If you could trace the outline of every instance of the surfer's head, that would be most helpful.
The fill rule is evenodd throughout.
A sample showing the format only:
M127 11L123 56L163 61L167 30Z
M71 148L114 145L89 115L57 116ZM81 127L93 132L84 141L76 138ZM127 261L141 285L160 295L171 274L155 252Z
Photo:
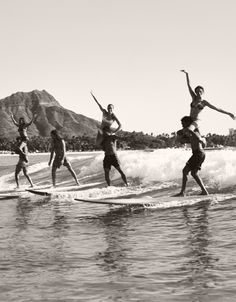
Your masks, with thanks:
M201 86L197 86L194 90L197 95L202 95L204 92L204 88Z
M52 138L55 139L53 138L57 139L61 139L61 137L56 129L55 129L50 132L52 133L50 133Z
M181 120L181 121L183 128L186 128L190 126L193 122L193 118L189 116L184 116Z
M109 113L112 113L114 108L114 105L112 104L108 104L107 109Z
M25 124L25 120L24 117L20 117L22 118L19 118L19 123L20 125Z

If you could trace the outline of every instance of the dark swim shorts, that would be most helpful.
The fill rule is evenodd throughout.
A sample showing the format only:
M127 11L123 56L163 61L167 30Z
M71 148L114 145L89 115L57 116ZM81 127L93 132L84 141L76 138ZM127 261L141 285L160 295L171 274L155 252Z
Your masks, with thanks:
M114 155L105 155L103 162L103 165L104 169L111 169L111 166L115 166L113 167L118 168L120 165L120 163L116 155L117 154L112 154Z
M192 172L193 169L194 170L201 170L201 166L205 159L205 152L200 150L198 151L194 151L193 154L186 164Z
M56 156L53 162L53 167L60 168L61 166L61 158L57 157ZM70 164L67 158L65 156L64 160L63 165L68 167Z
M18 169L26 168L28 166L28 162L24 161L26 160L20 159L19 160L16 166L17 166L17 170Z

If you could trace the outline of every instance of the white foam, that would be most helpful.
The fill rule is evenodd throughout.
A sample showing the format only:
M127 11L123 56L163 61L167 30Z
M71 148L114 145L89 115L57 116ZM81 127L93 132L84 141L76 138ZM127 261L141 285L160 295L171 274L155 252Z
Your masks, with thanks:
M140 184L144 187L147 186L171 186L182 178L182 170L185 164L192 154L191 150L179 149L158 149L153 152L137 151L121 151L117 153L120 160L122 169L128 178L132 183L132 179L138 179ZM206 159L202 167L200 174L204 181L209 186L216 186L220 188L226 188L236 185L236 150L221 150L219 151L212 151L206 152ZM75 159L73 156L73 167L77 165L76 160L78 160L78 166L80 170L79 179L85 180L93 175L97 177L96 181L100 182L104 181L103 164L104 153L97 153L91 152L90 154L82 155L77 154ZM29 174L42 171L40 175L41 177L45 177L45 181L51 180L50 169L45 173L48 163L46 161L29 166ZM3 188L7 185L9 188L9 181L14 182L14 170L4 176L0 177L0 187ZM120 174L116 170L112 168L111 173L111 181L120 178ZM59 174L63 177L64 173L68 173L67 169L61 169ZM79 161L84 158L91 158L91 160L83 162L80 166Z

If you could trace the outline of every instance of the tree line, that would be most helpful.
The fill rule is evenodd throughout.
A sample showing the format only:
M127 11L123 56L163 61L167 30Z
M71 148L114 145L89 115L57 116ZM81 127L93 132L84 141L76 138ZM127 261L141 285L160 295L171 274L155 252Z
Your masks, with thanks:
M120 131L118 137L117 141L117 145L118 149L129 150L157 149L164 148L172 148L181 147L177 140L176 132L169 134L165 134L165 133L154 136L153 134L145 134L142 132L132 132ZM68 151L90 151L99 150L95 145L95 138L85 134L81 136L64 137ZM232 135L224 135L212 134L210 133L206 135L207 147L211 148L226 147L236 147L236 136ZM32 136L28 142L28 146L29 152L50 152L51 137ZM0 138L0 152L14 152L15 144L16 142L12 140L8 140L4 138Z

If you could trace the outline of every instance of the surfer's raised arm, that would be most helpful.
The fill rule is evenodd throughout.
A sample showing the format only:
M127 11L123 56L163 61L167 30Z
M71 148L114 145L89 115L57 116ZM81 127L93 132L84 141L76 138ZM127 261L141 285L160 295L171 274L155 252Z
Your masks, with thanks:
M33 114L33 115L29 123L27 123L27 127L31 125L33 123L37 116L37 114Z
M190 94L192 98L195 98L195 94L190 84L190 82L188 72L184 71L186 70L181 70L181 72L185 73L186 77L187 84Z
M90 91L91 94L93 98L99 107L102 112L104 112L105 109L103 108L94 95L92 91Z
M11 114L11 118L14 124L18 127L19 127L19 124L15 119L13 114Z
M235 115L220 108L218 108L208 102L209 101L204 100L204 102L205 106L209 107L209 108L224 114L228 115L234 120L236 119Z

